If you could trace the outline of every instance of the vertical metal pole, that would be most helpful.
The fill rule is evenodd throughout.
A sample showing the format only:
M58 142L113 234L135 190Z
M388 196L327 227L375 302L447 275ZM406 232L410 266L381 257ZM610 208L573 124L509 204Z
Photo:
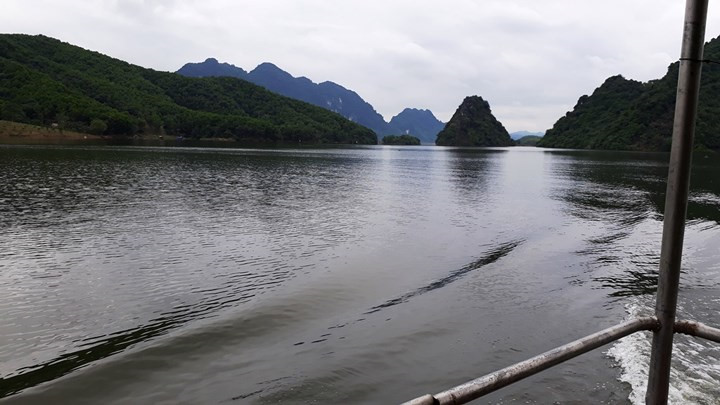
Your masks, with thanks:
M660 329L654 333L653 337L648 386L646 394L646 404L650 405L667 404L673 339L673 327L675 321L686 213L689 188L691 163L700 81L708 0L687 0L682 48L676 99L676 103L666 195L664 220L656 308L656 315L660 323Z

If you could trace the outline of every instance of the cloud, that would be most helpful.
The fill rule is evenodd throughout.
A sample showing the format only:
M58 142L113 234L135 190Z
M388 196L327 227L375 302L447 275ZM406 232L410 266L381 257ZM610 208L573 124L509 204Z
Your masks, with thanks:
M42 33L140 65L173 72L188 61L201 61L210 56L249 69L264 61L272 62L296 76L305 76L317 82L331 80L356 91L388 119L406 107L430 108L439 118L447 121L465 96L477 94L487 99L498 117L509 130L546 130L575 103L580 95L590 93L609 76L617 74L645 81L663 76L667 66L679 53L684 8L682 2L667 0L580 2L573 0L449 0L442 2L423 0L360 1L304 0L300 1L272 0L98 0L94 1L4 0L0 24L9 32ZM711 8L708 18L708 39L720 32L719 11Z

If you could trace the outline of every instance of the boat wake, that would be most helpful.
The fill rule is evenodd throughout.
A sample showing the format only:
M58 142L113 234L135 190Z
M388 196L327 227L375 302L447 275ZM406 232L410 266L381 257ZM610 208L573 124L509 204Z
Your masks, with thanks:
M720 395L720 349L715 343L692 337L676 335L674 340L673 359L668 402L672 404L716 404ZM647 387L648 370L650 357L652 335L648 332L632 334L618 341L606 353L614 360L621 369L619 380L631 386L630 403L638 405L645 404L645 394ZM640 296L632 298L626 306L628 318L633 318L653 315L654 296ZM682 314L686 313L679 304L678 309L679 318L686 319Z
M418 288L399 297L389 300L382 304L370 308L365 314L369 314L377 312L385 308L391 307L406 302L416 296L441 288L461 278L467 274L473 271L495 262L512 252L515 248L521 244L525 240L517 240L515 241L507 242L488 252L476 260L452 272L442 279L436 280L425 286Z

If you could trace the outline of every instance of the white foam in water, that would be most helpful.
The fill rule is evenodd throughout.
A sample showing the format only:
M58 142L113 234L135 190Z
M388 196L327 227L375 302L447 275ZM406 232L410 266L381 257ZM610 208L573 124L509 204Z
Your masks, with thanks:
M698 339L676 336L673 354L673 365L671 371L671 381L668 402L672 404L716 404L720 399L720 366L718 362L718 349L713 344ZM629 399L633 404L643 405L647 383L648 371L651 343L651 333L636 333L620 340L609 349L607 354L616 361L622 370L618 380L630 384L632 389ZM635 297L626 306L629 318L652 315L652 309L654 305L654 297Z

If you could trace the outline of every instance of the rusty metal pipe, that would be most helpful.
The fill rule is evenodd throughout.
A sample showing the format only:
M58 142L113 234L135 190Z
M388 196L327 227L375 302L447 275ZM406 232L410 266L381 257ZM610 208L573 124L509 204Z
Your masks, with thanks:
M713 341L720 344L720 329L715 328L696 321L681 320L674 323L674 332L702 338Z
M511 366L434 395L425 395L405 403L402 405L429 405L462 404L466 403L551 367L626 336L640 331L657 329L660 325L655 317L644 317L625 322L590 335Z

